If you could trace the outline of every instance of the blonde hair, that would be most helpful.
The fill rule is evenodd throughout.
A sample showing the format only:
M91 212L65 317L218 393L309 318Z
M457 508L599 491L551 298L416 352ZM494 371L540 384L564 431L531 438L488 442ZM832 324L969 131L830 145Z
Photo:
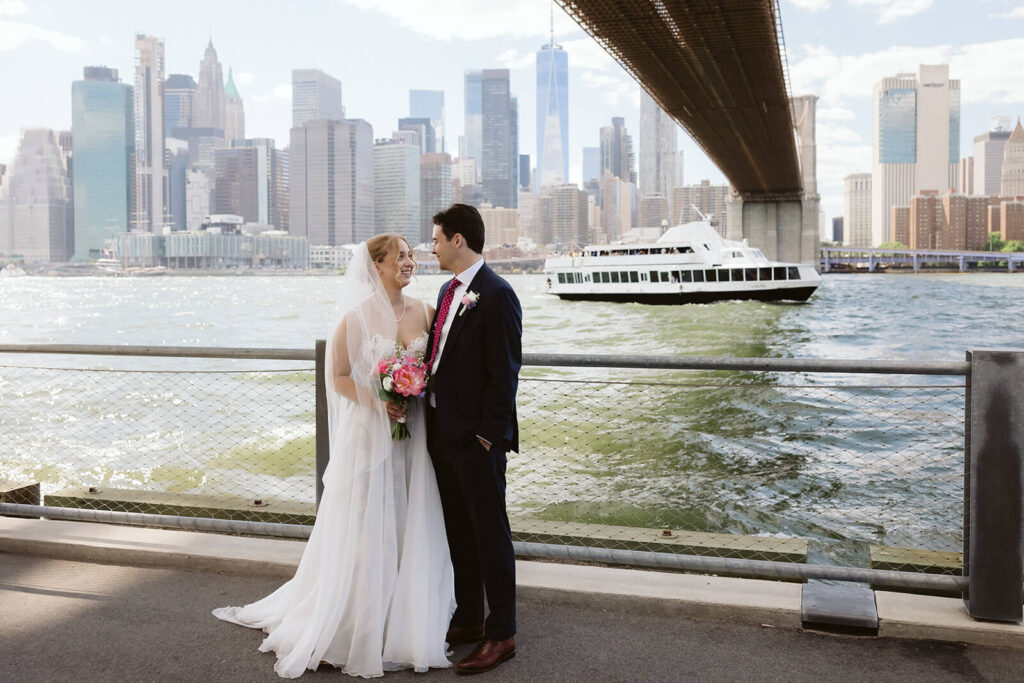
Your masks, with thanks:
M382 263L389 255L393 255L396 266L398 261L399 241L404 242L409 249L410 253L410 258L414 264L414 268L418 267L411 245L405 237L395 233L383 233L370 238L366 242L367 249L373 262L378 263Z

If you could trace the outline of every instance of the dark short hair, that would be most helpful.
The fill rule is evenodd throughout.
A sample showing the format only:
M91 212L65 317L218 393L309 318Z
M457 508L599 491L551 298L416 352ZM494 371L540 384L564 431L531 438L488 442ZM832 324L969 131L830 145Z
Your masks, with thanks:
M478 210L470 205L457 203L434 215L432 220L435 225L439 226L447 239L451 240L455 234L462 234L469 248L476 253L482 253L485 240L485 229L483 220Z

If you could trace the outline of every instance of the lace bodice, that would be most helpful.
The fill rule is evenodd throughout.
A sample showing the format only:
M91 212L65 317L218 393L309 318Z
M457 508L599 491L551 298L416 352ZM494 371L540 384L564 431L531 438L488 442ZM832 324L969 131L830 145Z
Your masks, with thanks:
M411 353L422 359L425 356L428 334L425 330L423 333L411 341L407 346L403 346L394 339L386 338L379 334L374 336L372 344L373 354L373 358L378 360L390 355L395 352L396 348L407 354Z

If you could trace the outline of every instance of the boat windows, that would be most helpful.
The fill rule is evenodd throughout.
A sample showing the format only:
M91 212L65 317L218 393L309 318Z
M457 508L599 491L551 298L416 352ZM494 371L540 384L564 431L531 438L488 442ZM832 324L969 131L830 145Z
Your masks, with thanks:
M755 281L758 279L757 272L758 272L756 268L748 268L744 270L745 274L745 279L748 281Z
M561 284L565 284L565 273L560 272L557 274L558 278L558 282Z
M656 271L650 271L650 281L653 282L658 282L660 279L659 273Z
M586 282L591 282L591 276L589 273L584 276L585 283Z
M710 269L705 271L706 279L707 282L716 282L718 278L717 277L717 270Z
M634 283L638 283L639 281L639 273L635 271L630 271L629 276L630 282Z
M669 282L670 280L670 275L668 271L662 271L660 275L661 275L661 282Z
M689 270L684 270L679 272L681 282L692 282L692 276L693 272Z
M774 275L774 280L786 280L786 267L773 267Z
M611 273L611 282L614 283L619 283L619 272L616 271Z
M731 271L728 269L723 269L718 272L718 282L727 282L731 280Z
M692 271L685 271L691 274L694 282L704 282L704 270L694 270Z
M800 278L799 270L796 266L791 266L787 268L788 272L788 279L793 280L799 280Z
M759 269L759 279L763 281L770 280L772 279L772 269L769 267L763 267Z
M629 276L629 272L625 271L621 271L623 272L620 272L620 281L624 283L628 282L630 281Z

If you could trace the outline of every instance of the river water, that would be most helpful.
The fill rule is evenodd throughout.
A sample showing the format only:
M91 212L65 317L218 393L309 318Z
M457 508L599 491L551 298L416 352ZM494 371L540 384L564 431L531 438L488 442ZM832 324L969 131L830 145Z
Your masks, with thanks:
M963 378L802 375L776 373L644 372L525 367L519 392L523 452L510 460L510 511L541 520L811 538L813 554L863 565L867 543L957 551L962 510ZM203 361L0 354L0 477L42 480L47 491L78 483L196 493L226 493L303 501L311 499L312 408L310 363ZM670 307L561 301L549 295L542 275L508 275L524 306L524 352L959 361L970 348L1024 348L1024 324L1017 309L1024 298L1024 276L999 274L827 275L817 293L806 304L735 302ZM0 343L90 344L309 348L333 328L341 277L283 276L0 278ZM432 302L445 277L429 274L412 283L408 293Z

